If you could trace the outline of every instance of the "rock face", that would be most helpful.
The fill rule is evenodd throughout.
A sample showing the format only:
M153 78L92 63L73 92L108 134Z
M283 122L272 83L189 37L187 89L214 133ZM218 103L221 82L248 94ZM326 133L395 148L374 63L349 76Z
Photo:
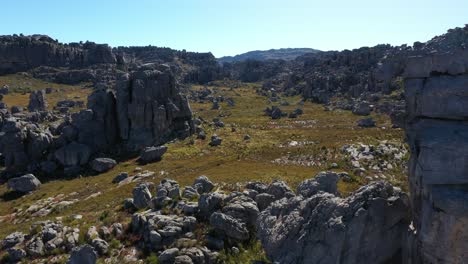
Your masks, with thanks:
M468 50L461 49L448 52L438 52L409 58L405 74L405 87L408 117L406 131L412 154L410 159L409 176L413 215L413 233L409 238L410 247L408 254L408 263L464 263L468 258L468 192L468 169L466 161L468 142L468 121L468 97L466 93L468 85Z
M298 189L302 195L287 199L282 199L275 202L258 216L257 225L257 236L261 241L266 252L272 261L284 264L301 263L360 263L364 260L368 263L385 263L399 254L402 249L402 241L408 224L407 220L408 212L407 196L386 182L377 182L363 187L347 198L341 198L329 193L322 191L317 192L321 186L325 190L336 191L329 186L336 181L335 177L325 181L325 172L315 185L310 180L300 185Z
M25 193L28 193L36 190L40 187L41 183L35 176L31 174L28 174L23 176L11 179L8 182L8 187L14 191Z
M169 139L176 137L185 137L191 134L193 129L193 125L191 121L191 111L186 98L179 94L176 88L176 82L174 76L170 71L170 68L162 65L156 68L143 68L138 71L131 74L126 74L122 77L117 86L117 112L120 138L125 141L128 148L134 150L147 146L158 145L165 142Z

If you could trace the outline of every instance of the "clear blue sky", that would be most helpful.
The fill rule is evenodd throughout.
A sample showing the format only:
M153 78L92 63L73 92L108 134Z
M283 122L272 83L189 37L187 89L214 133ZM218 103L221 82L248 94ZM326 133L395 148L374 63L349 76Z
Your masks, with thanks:
M93 41L100 43L108 43L112 46L129 45L155 45L201 52L210 51L216 56L233 55L252 50L293 47L308 47L323 50L335 50L350 49L382 43L397 45L417 41L425 41L436 35L444 34L447 29L468 24L468 0L389 0L385 1L373 0L325 0L319 1L305 0L129 0L1 0L1 11L0 34L46 34L62 42Z

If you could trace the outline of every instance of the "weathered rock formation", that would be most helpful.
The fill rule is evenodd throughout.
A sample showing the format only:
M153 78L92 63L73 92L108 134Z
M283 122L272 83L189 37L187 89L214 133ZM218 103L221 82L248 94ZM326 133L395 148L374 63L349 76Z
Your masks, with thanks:
M183 138L193 134L192 113L186 98L180 94L173 74L168 66L148 65L130 74L125 74L117 86L116 91L109 89L99 89L93 92L88 98L87 109L71 115L58 124L48 123L25 122L21 119L7 116L2 122L0 137L0 152L5 158L5 164L8 178L19 173L41 171L51 175L57 168L62 169L68 175L75 175L80 172L80 168L87 165L90 160L103 153L112 154L124 152L136 152L146 147L159 145L175 138ZM33 94L32 99L35 110L44 106L44 91ZM47 112L38 112L37 116Z
M408 223L408 211L407 196L386 182L376 182L361 188L346 199L324 191L336 191L336 173L319 174L319 182L330 177L334 180L325 184L310 180L301 184L298 190L299 195L291 198L278 200L260 214L257 221L257 236L261 241L268 256L274 261L284 264L315 263L364 263L385 263L392 260L398 262L398 257L402 249L402 243ZM335 187L330 189L333 182Z
M468 169L466 157L468 153L468 50L460 47L451 51L437 52L409 58L405 74L405 86L408 120L406 131L412 154L410 162L409 177L413 217L412 233L409 238L408 263L465 263L468 259L468 181ZM434 41L427 46L438 44ZM465 41L468 35L465 29Z
M40 66L65 67L84 67L101 63L116 63L116 58L109 46L105 44L98 44L91 42L87 42L83 44L79 43L63 44L44 35L20 36L15 35L11 36L0 36L0 74L13 73L21 71L25 71Z
M125 141L128 148L133 150L137 150L147 146L158 145L167 141L168 139L176 137L185 137L191 134L193 127L191 119L191 111L186 98L179 94L176 88L176 81L169 67L162 65L155 69L150 67L144 68L131 74L124 75L118 83L116 100L117 106L116 111L118 119L120 138Z

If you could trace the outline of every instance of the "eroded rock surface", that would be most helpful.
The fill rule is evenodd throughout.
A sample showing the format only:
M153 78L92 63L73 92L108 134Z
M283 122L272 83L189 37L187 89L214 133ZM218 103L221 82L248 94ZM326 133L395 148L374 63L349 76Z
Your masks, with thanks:
M468 169L466 159L468 144L468 97L466 93L468 85L468 49L453 49L409 58L405 74L405 86L408 120L406 131L412 154L410 159L409 176L413 215L413 230L409 238L408 263L462 263L467 261L468 257L468 184ZM437 46L436 40L444 40L440 38L428 43ZM468 34L458 36L466 41Z
M319 192L309 197L300 195L289 199L283 199L275 202L260 214L257 223L257 236L261 241L268 256L274 261L285 264L296 263L362 263L362 259L369 263L384 263L390 260L401 251L403 237L407 228L408 205L406 195L386 182L377 182L361 188L352 195L346 198L341 198L326 192Z

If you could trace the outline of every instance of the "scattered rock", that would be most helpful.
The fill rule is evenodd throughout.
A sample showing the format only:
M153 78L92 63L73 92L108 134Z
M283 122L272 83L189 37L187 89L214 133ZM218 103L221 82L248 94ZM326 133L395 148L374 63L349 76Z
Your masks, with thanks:
M211 138L211 140L209 144L211 146L217 146L221 145L222 141L222 139L215 134L215 136L214 134Z

